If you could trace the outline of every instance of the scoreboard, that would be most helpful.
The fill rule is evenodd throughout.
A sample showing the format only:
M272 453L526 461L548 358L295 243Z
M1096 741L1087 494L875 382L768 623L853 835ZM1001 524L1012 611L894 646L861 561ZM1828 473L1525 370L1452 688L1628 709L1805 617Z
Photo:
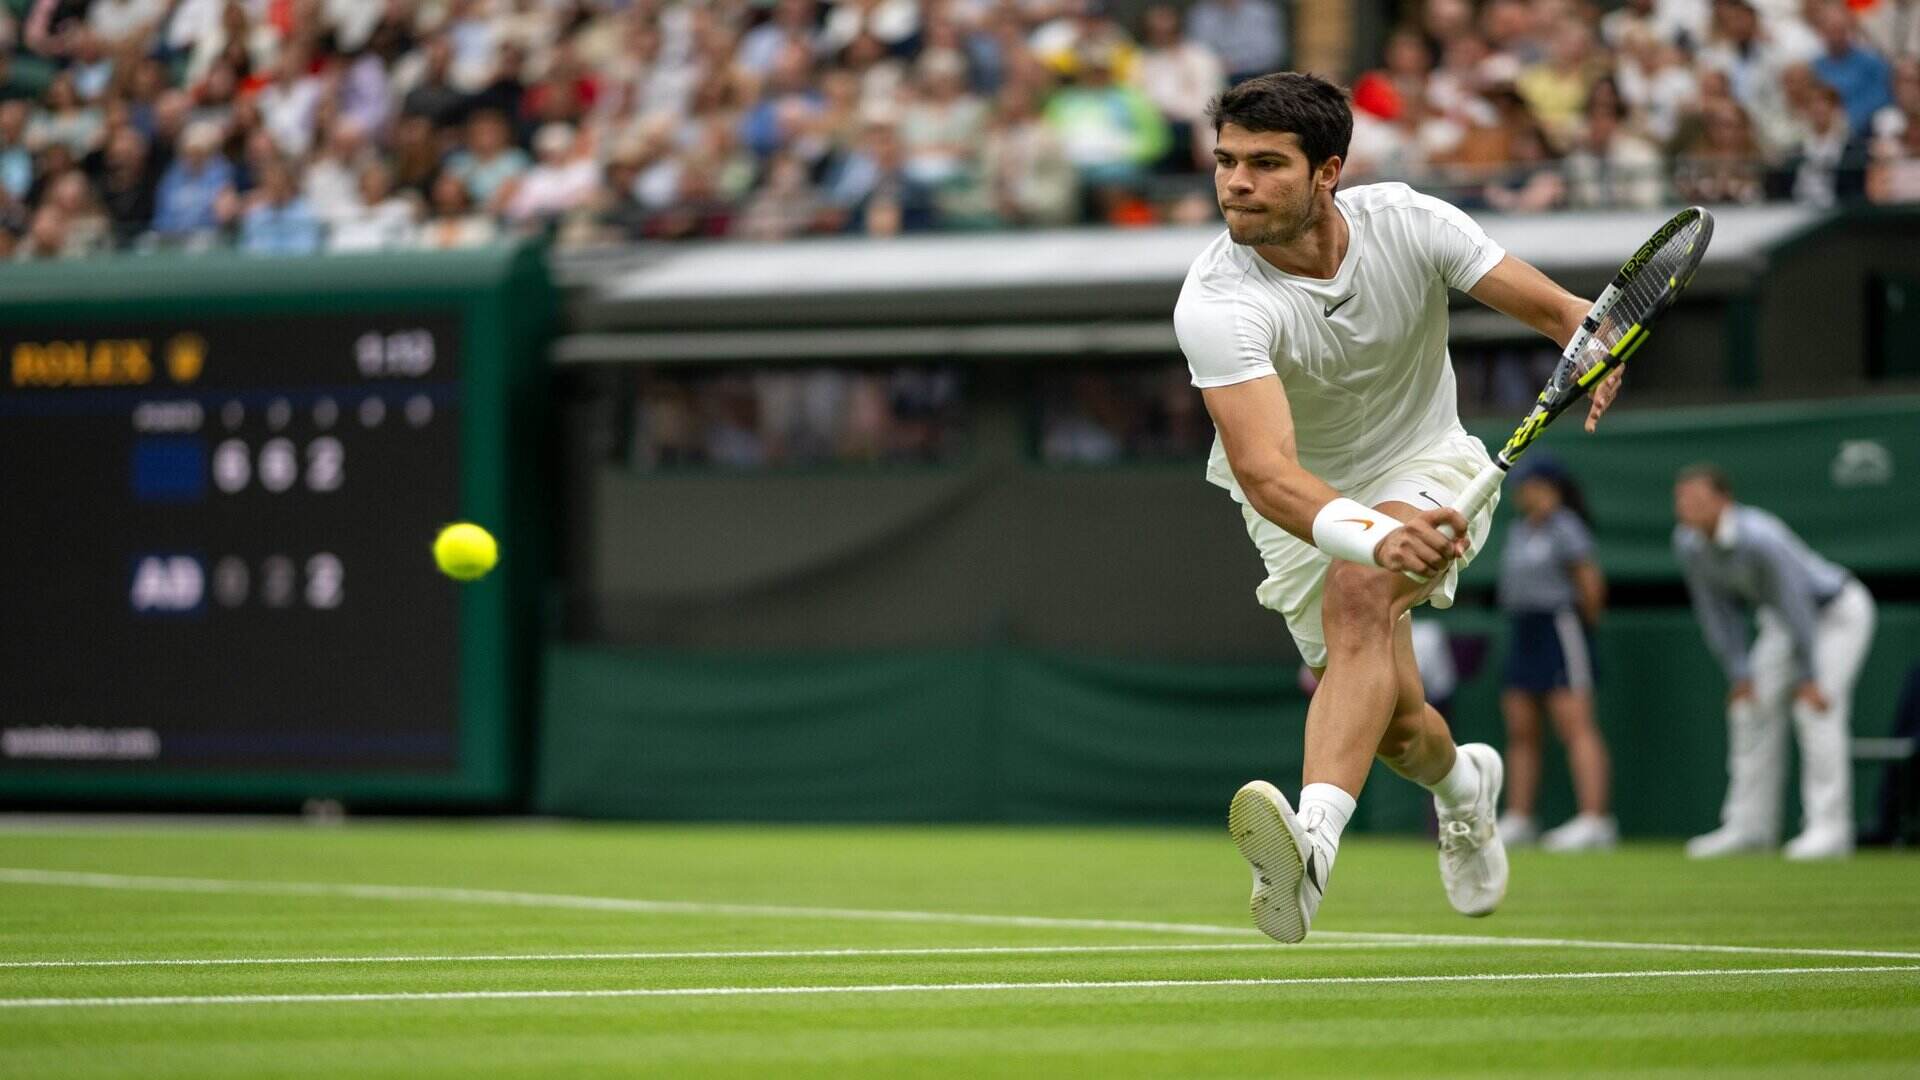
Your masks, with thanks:
M434 570L429 544L441 524L471 516L497 530L505 523L477 514L465 451L474 388L470 313L457 306L382 305L377 293L351 305L293 304L282 310L188 314L145 309L140 318L5 319L0 331L0 505L8 508L0 555L0 793L210 797L351 796L416 800L441 794L485 803L505 790L501 742L509 726L487 681L513 665L496 644L512 636L468 625L500 613L497 578L462 587Z

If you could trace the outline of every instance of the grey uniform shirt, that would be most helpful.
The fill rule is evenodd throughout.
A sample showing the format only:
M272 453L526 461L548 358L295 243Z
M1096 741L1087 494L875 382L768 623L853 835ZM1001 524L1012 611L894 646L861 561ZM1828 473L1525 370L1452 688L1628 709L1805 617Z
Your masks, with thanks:
M1838 595L1851 579L1847 571L1816 554L1777 516L1753 506L1730 504L1711 538L1686 526L1677 526L1672 543L1684 572L1692 602L1708 644L1732 682L1749 678L1747 633L1742 610L1773 609L1783 620L1791 636L1792 652L1801 680L1812 678L1814 638L1819 609Z
M1510 526L1502 553L1497 595L1499 606L1509 613L1548 612L1577 608L1577 590L1571 567L1592 558L1595 544L1590 530L1575 513L1563 506L1537 525L1523 516Z

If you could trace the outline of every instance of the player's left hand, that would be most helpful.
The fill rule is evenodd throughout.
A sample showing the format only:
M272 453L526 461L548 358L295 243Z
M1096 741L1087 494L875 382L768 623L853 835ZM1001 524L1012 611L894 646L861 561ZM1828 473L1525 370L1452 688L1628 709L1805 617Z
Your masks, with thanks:
M1801 682L1796 689L1795 695L1797 701L1806 705L1815 711L1823 713L1828 710L1830 703L1821 690L1816 681L1810 679Z
M1617 395L1625 370L1623 366L1615 368L1592 392L1589 413L1585 423L1585 430L1590 433L1595 431L1598 422L1610 406Z

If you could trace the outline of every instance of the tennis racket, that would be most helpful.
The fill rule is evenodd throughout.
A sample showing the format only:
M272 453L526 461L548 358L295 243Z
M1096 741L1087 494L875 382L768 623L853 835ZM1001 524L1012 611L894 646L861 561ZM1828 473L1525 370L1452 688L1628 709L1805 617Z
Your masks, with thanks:
M1705 253L1713 231L1713 215L1697 206L1684 209L1659 228L1624 264L1592 306L1563 353L1534 407L1493 459L1451 503L1469 521L1484 507L1514 464L1539 437L1549 423L1614 370L1625 364L1645 343L1653 323L1668 310L1691 281ZM1452 528L1443 526L1441 531L1452 538ZM1408 571L1416 581L1425 578Z

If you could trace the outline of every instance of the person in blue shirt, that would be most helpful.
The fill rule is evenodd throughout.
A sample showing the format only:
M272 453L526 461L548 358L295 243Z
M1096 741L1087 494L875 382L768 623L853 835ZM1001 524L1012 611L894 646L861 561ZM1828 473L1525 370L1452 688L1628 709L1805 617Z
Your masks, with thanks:
M1507 807L1497 826L1509 846L1539 841L1549 851L1606 850L1616 845L1619 830L1609 810L1610 756L1595 718L1592 630L1605 605L1605 587L1583 494L1574 479L1553 458L1533 456L1512 485L1521 515L1509 528L1502 553L1497 599L1509 622L1508 651L1501 702L1507 729ZM1542 835L1535 818L1540 774L1543 707L1567 753L1578 809L1576 817Z
M1817 77L1840 93L1854 134L1863 137L1869 134L1873 114L1892 102L1892 69L1886 59L1858 42L1854 16L1845 4L1831 1L1815 10L1814 25L1822 44L1822 53L1810 64Z
M153 231L169 241L205 238L225 225L235 182L233 164L217 152L223 135L217 124L202 120L189 126L181 138L179 154L162 175L156 192Z
M260 187L254 203L244 214L241 221L240 248L249 254L286 255L313 254L321 248L322 225L299 194L291 169L284 161L271 158L262 170Z

